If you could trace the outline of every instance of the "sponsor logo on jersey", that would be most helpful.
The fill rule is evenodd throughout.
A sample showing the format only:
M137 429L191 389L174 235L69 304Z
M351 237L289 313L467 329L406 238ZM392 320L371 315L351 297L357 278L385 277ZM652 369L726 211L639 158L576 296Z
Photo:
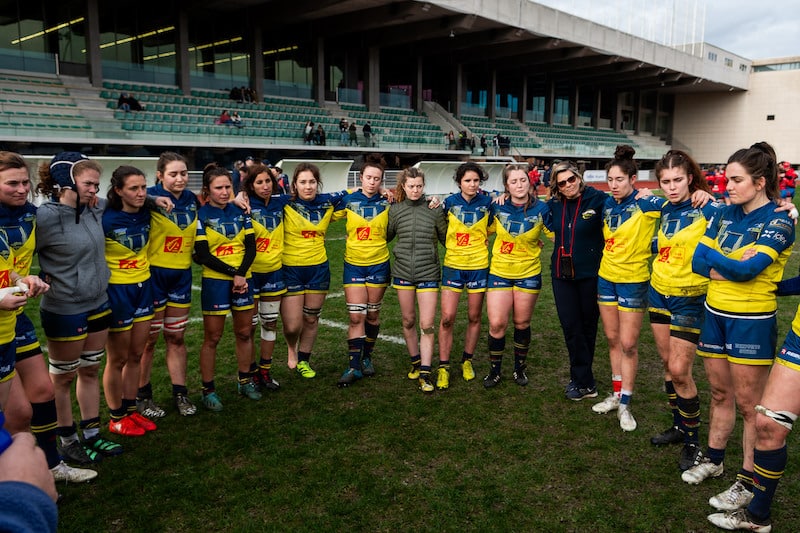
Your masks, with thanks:
M315 230L302 230L301 233L302 237L306 239L316 238L317 236L317 231Z
M224 256L234 255L234 245L223 245L218 247L217 246L215 253L217 257Z
M514 243L512 242L504 241L501 243L500 252L502 254L511 254L514 248Z
M138 259L121 259L119 262L119 269L123 270L128 269L134 269L138 268Z
M470 233L458 233L458 231L455 235L456 245L460 247L469 246L470 242Z
M256 249L258 253L263 253L267 251L269 247L270 243L270 239L261 237L256 239Z
M179 253L182 248L183 240L181 236L167 236L165 239L164 249L163 251L167 253Z
M0 288L5 288L10 286L11 285L10 280L10 271L8 270L3 270L5 271L0 271Z
M356 239L360 241L369 240L371 232L371 228L367 226L368 227L362 227L356 228Z

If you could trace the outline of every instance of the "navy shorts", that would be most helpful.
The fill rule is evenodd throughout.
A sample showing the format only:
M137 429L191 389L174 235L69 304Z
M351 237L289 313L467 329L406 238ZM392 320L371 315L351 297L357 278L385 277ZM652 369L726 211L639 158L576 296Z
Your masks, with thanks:
M442 280L441 285L442 289L450 290L460 292L466 289L468 293L473 293L486 292L488 284L488 268L472 270L455 269L450 267L444 266L442 270Z
M390 271L390 264L388 260L377 265L363 266L359 266L353 265L345 261L343 267L343 287L354 286L387 287L389 283Z
M191 269L171 269L151 266L151 280L155 311L161 311L169 304L175 307L190 307L191 302L192 282L192 273Z
M224 280L209 278L202 278L201 301L201 307L204 315L225 315L230 311L245 311L254 307L253 286L252 280L248 280L247 291L244 293L233 293L233 280Z
M328 260L323 263L318 265L308 266L283 266L283 274L286 285L288 295L295 295L309 293L324 293L328 291L330 286L330 270Z
M602 306L615 306L621 311L644 312L648 305L647 299L649 287L649 282L623 283L612 282L600 277L598 279L598 304Z
M134 322L142 322L152 319L154 312L152 287L149 279L142 282L127 284L108 284L109 301L111 308L111 325L109 329L112 332L124 331L132 328Z
M86 339L88 334L108 329L111 324L111 306L107 300L98 308L89 312L70 315L62 315L40 309L41 323L47 339L60 342L66 342Z
M15 331L16 355L16 361L21 361L27 358L42 354L42 350L38 339L36 333L34 325L24 312L18 314Z
M286 285L283 276L282 270L280 269L267 273L259 273L253 272L251 279L253 286L255 298L262 297L280 296L286 292Z

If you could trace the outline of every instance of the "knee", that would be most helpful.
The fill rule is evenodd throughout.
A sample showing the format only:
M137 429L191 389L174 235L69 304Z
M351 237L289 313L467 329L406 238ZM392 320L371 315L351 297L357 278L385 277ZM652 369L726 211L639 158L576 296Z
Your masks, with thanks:
M711 388L711 402L716 405L731 404L733 403L733 394L732 390L724 387L720 387L712 385Z
M416 317L403 317L402 320L402 327L407 330L414 329L416 326Z
M206 331L204 335L204 344L209 345L215 347L217 346L221 339L222 333L221 331Z
M235 338L237 342L249 342L252 338L252 328L249 324L247 327L236 329L234 332Z
M440 328L450 330L454 327L454 315L446 314L442 314L440 324Z

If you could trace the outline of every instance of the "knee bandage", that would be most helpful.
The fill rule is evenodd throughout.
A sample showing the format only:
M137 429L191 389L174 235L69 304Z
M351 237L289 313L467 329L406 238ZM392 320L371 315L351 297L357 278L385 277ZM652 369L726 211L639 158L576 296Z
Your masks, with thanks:
M157 320L153 319L150 324L150 335L158 334L161 332L163 325L163 321L161 320Z
M77 371L80 365L80 359L72 361L58 361L51 358L49 360L49 373L59 375L68 374Z
M435 326L431 326L426 328L421 328L421 333L423 336L426 335L433 335L435 332Z
M321 307L319 308L311 308L304 306L303 307L303 314L307 316L311 316L318 317L321 315Z
M382 302L379 302L375 303L367 303L367 307L366 308L368 313L371 312L377 313L380 312L382 306Z
M104 348L99 350L91 351L86 351L82 352L80 362L80 367L90 367L99 365L102 361L103 356L105 352Z
M168 316L164 318L164 324L163 326L165 331L173 333L178 333L183 332L186 328L188 321L189 315L188 311L186 314L179 316Z
M346 305L349 314L357 314L366 315L367 311L367 305L358 303L351 303L347 302Z
M258 309L258 316L261 326L261 338L266 341L276 341L276 335L275 328L279 314L280 302L274 301L268 302L259 302Z
M755 411L772 419L777 423L791 431L793 427L793 422L797 419L797 415L787 411L774 411L761 405L755 405Z

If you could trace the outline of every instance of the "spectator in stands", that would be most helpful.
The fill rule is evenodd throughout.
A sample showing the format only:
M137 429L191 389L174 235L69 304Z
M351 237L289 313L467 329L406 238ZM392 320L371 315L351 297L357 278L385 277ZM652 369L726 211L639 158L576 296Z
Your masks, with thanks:
M231 123L238 128L239 128L243 127L243 123L241 118L237 111L236 112L235 110L231 116Z
M456 140L454 131L452 129L448 132L447 136L448 144L448 149L453 151L456 147Z
M347 144L348 138L348 129L349 125L346 118L342 117L339 122L339 126L341 145L343 146Z
M362 129L363 134L365 139L365 146L374 146L374 142L372 138L372 130L370 121L366 121Z
M348 131L349 137L349 146L354 146L352 145L358 146L357 137L357 126L355 121L349 125Z
M314 128L314 121L308 120L304 126L303 135L303 139L306 144L312 144L313 140Z
M230 92L229 94L229 98L234 101L239 102L243 101L242 100L241 88L237 87L233 87Z
M124 92L119 96L117 108L126 111L124 112L136 111L140 111L144 109L134 96Z
M247 88L250 100L248 100L252 103L257 103L258 99L256 91L252 88Z
M324 129L322 125L320 123L317 127L315 140L316 144L321 145L326 145L326 134Z
M493 151L493 155L497 156L500 155L499 135L495 134L492 139Z
M475 152L474 151L476 147L476 138L474 134L473 133L469 139L469 147L471 152Z
M215 123L217 124L231 126L233 122L232 118L228 111L224 109L218 118Z
M551 168L549 164L545 164L544 166L544 170L542 174L542 182L546 190L550 189Z
M485 156L486 155L487 147L487 142L486 135L487 134L483 133L480 139L481 155Z
M244 86L240 87L240 92L242 96L242 101L244 102L251 103L253 100L251 94L250 89Z

